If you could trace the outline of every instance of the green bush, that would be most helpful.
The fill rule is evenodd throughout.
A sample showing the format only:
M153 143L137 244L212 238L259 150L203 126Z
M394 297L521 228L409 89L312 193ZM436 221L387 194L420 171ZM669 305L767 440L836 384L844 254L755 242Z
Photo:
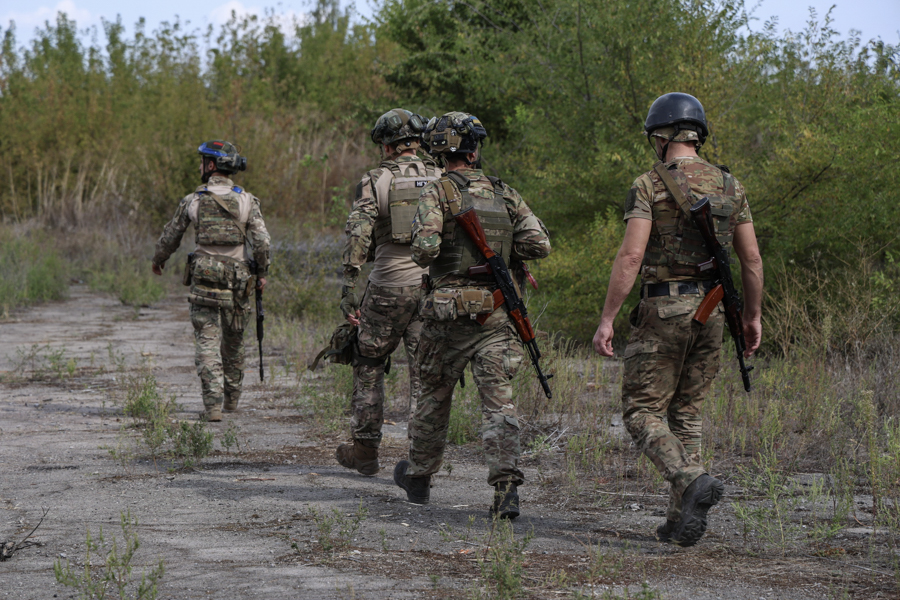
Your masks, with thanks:
M113 294L124 304L136 307L149 305L162 299L166 293L165 287L150 270L149 261L142 261L131 259L119 258L108 271L95 267L88 276L88 282L92 290L105 292Z
M4 313L15 307L37 302L62 299L66 296L68 289L68 267L49 241L39 236L20 235L10 230L0 230L0 307Z

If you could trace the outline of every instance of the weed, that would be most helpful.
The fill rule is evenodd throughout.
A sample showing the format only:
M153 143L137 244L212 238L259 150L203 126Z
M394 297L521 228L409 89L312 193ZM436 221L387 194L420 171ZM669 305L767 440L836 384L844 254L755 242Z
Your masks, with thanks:
M181 459L183 468L189 469L211 453L213 442L213 433L206 430L205 423L198 421L192 424L185 421L182 421L170 428L169 432L173 442L173 452L175 456Z
M163 559L148 573L142 573L139 583L132 578L134 556L140 545L135 529L139 523L131 516L130 511L121 514L121 524L124 546L120 548L116 540L107 541L101 528L95 539L88 530L86 537L86 550L83 573L75 569L67 558L64 565L61 560L54 563L54 572L57 583L77 589L83 598L102 600L108 598L132 598L136 600L154 600L157 596L157 582L163 576L165 569ZM98 565L92 564L99 559L103 563ZM132 595L127 594L129 589L133 590Z
M533 530L520 538L516 538L511 521L494 518L486 543L485 550L479 561L479 568L484 583L490 590L482 590L483 595L486 591L491 599L508 600L520 598L524 595L523 576L524 569L523 565L524 559L523 553L534 536Z
M147 306L162 299L165 295L165 288L146 268L144 262L124 257L118 257L113 265L105 265L91 272L88 278L89 287L94 290L113 294L124 304L135 307Z
M230 422L227 428L224 430L220 439L220 444L225 451L230 454L231 448L235 447L238 454L241 452L241 444L238 435L240 431L234 422Z
M330 514L318 510L314 507L310 507L310 513L317 529L317 540L324 551L329 552L340 551L349 547L354 535L368 514L368 509L360 502L355 513L346 515L337 508L332 509ZM386 547L386 536L382 535L382 547Z

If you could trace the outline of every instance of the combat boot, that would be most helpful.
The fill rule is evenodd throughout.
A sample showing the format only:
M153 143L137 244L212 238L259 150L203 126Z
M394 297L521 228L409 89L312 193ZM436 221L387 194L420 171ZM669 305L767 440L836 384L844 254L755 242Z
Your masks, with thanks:
M671 538L678 524L678 521L667 520L666 523L657 527L656 532L656 539L661 542L667 543L671 541Z
M409 502L417 504L428 504L430 496L430 476L420 477L411 477L406 474L410 463L406 460L400 460L395 467L393 477L395 484L404 489L407 493L407 497Z
M241 392L239 391L230 392L226 391L225 394L225 399L223 409L227 412L232 412L237 410L240 398Z
M724 492L724 483L704 473L692 482L685 491L682 497L682 506L681 519L677 524L670 538L671 543L684 547L693 546L701 539L707 529L707 513L710 508L718 503Z
M381 469L378 460L378 449L365 446L358 440L354 440L352 444L343 444L339 445L335 452L336 458L340 465L346 468L355 470L364 475L371 476L376 474Z
M209 422L218 422L222 421L222 405L219 404L208 407L200 413L200 419Z
M495 485L493 504L490 510L491 516L497 516L501 519L507 519L512 520L516 518L520 515L519 502L519 497L517 491L517 484L510 482L500 482Z

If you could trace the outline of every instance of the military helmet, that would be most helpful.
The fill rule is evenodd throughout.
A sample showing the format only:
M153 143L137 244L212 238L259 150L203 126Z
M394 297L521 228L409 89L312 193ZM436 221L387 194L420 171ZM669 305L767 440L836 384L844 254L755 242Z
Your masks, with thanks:
M420 141L425 127L424 119L420 116L405 109L397 108L387 112L379 117L371 132L371 139L376 144L389 145L399 141L408 140Z
M679 142L696 141L702 145L709 133L704 109L699 100L689 94L674 92L659 97L651 106L645 122L645 132L648 137L661 137L667 140Z
M237 148L229 142L220 140L213 140L204 143L198 148L198 152L201 156L215 160L216 170L225 173L230 174L246 170L247 164L247 158L239 155Z
M471 153L476 152L487 136L486 130L477 117L463 112L448 112L441 116L432 118L426 126L424 136L424 142L429 152L434 155L445 153Z

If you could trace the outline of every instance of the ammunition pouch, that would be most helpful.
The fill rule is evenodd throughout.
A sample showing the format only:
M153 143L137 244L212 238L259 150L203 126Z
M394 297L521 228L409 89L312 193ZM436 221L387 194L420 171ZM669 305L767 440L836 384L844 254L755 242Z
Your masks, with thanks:
M234 309L234 299L232 290L210 287L195 281L189 294L188 301L192 304L229 310Z
M473 320L484 315L490 315L496 309L493 293L486 288L450 288L440 289L424 296L420 305L420 316L425 319L431 319L437 321L452 321L461 316L467 316Z
M192 264L194 256L194 253L189 253L187 256L182 279L182 284L185 286L190 286L192 281Z
M227 287L229 283L228 271L231 270L226 263L210 255L195 254L191 266L191 276L194 281L215 287Z

